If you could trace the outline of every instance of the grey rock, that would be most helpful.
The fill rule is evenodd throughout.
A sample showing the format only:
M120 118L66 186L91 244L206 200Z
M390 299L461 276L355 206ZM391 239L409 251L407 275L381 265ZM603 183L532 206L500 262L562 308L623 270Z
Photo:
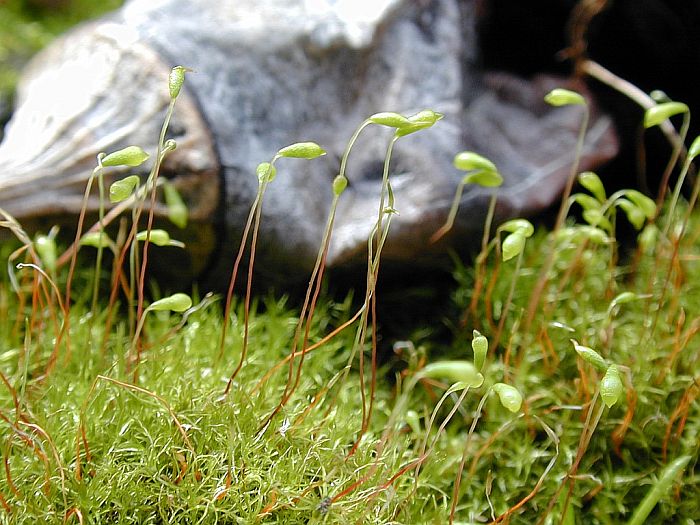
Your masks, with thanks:
M581 115L581 107L551 108L542 101L545 92L568 81L544 76L528 81L507 75L480 72L474 31L475 5L469 0L376 0L368 3L337 0L133 0L118 12L71 31L35 58L25 72L18 92L18 106L0 148L0 205L24 223L39 227L58 221L74 224L86 180L100 151L112 151L133 143L154 151L168 99L166 79L172 65L192 67L176 107L171 132L179 147L167 160L163 173L177 182L191 209L191 227L173 235L187 242L189 258L178 257L177 272L190 277L204 272L211 284L228 274L257 185L254 168L288 143L310 140L320 143L330 154L314 161L283 159L278 162L278 175L266 193L258 259L260 271L292 278L306 275L315 260L331 199L331 185L349 137L366 117L381 110L410 114L428 107L446 116L431 129L399 140L390 174L399 214L393 221L385 258L410 263L444 252L450 246L477 242L491 192L473 188L465 192L453 231L436 245L427 240L443 224L461 174L451 166L454 154L468 148L492 159L506 179L496 206L498 220L535 213L552 204L561 192L569 172ZM340 203L328 261L330 267L342 267L360 261L378 210L381 164L391 130L374 126L362 134L348 163L349 186ZM581 169L591 169L611 158L618 150L611 120L594 110Z

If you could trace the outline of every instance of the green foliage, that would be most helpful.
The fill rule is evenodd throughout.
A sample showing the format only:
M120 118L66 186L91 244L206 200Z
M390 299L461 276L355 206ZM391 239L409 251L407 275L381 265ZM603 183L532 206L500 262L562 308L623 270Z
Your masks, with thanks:
M249 265L252 269L265 189L276 177L275 161L282 157L310 159L326 153L317 143L303 142L283 148L256 169L259 185L234 267L223 318L212 297L178 293L148 301L144 296L145 239L156 245L177 245L164 230L138 226L148 193L157 197L159 163L176 144L164 138L187 69L177 66L169 78L171 100L148 180L138 189L139 179L127 178L114 185L114 201L135 200L129 240L112 241L98 224L78 244L129 255L129 275L115 264L109 281L115 291L125 290L123 310L112 298L96 296L104 276L99 259L93 269L59 266L53 232L32 241L5 212L1 224L16 234L23 246L0 249L10 271L0 282L0 425L3 441L4 475L0 475L0 523L481 523L489 521L516 523L688 523L698 515L700 484L697 477L700 385L697 373L700 350L693 342L700 317L700 240L683 233L697 230L700 220L676 190L665 213L666 227L658 229L656 203L633 189L607 195L599 177L588 171L577 178L588 193L566 194L554 232L538 231L523 218L497 225L495 237L489 242L500 176L494 163L471 151L456 154L454 167L467 172L458 188L449 219L435 240L449 230L466 183L493 188L481 251L474 266L456 270L454 341L446 345L424 340L422 347L404 341L405 350L379 366L374 310L382 249L397 208L389 177L393 146L399 138L432 127L443 115L428 109L407 117L390 111L366 118L351 138L327 197L333 201L304 304L295 310L282 298L254 298L249 287L241 300L232 295L239 263L251 237ZM346 160L360 132L371 123L395 129L386 151L376 225L368 238L367 285L359 310L348 300L339 304L320 293L336 206L346 186ZM640 248L634 256L620 260L616 239L617 210L640 232ZM133 148L99 158L96 172L102 204L102 165L140 165L147 153ZM680 103L664 102L647 114L646 125L657 125L684 108ZM184 226L183 200L166 183L164 195L176 223ZM555 89L546 99L551 105L586 105L580 94ZM584 225L564 221L574 202L583 209ZM588 118L586 110L577 148L579 154ZM0 14L13 13L19 3L9 3Z
M697 365L700 350L688 340L700 315L700 272L694 263L677 266L679 260L694 261L700 251L698 236L672 240L667 238L626 257L623 264L610 259L612 244L587 242L576 234L582 227L569 222L557 237L557 253L540 302L531 320L526 313L551 234L539 230L525 246L523 263L503 331L509 334L501 349L509 360L498 360L490 366L504 369L525 394L524 406L557 433L559 453L572 458L581 457L571 489L560 489L559 480L571 472L572 462L558 460L547 475L531 509L513 517L514 523L533 523L542 516L534 507L545 508L559 490L561 506L566 499L571 519L584 523L680 523L699 512L700 484L691 467L676 468L671 480L665 474L678 456L690 465L697 465L700 415L697 409L698 387ZM460 336L468 340L474 327L488 336L501 321L515 269L490 257L485 272L491 287L473 301L475 268L463 267L455 274L462 286L453 293L468 327ZM486 453L494 462L472 471L472 489L464 498L478 498L486 478L505 453L518 472L529 472L531 482L524 482L502 471L499 478L511 505L528 495L537 477L530 468L510 455L513 446L525 457L551 457L551 441L533 441L526 445L510 437L509 445L490 444ZM700 215L693 213L687 228L693 232L700 224ZM687 206L681 206L680 217L687 213ZM600 412L604 404L611 409ZM670 264L671 278L666 279Z

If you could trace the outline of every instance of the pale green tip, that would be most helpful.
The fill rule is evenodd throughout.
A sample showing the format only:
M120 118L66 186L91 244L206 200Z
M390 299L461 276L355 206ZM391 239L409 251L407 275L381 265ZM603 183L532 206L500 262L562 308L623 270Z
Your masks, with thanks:
M686 104L678 102L666 102L652 107L646 110L644 117L644 127L648 128L656 126L660 124L672 116L689 112L689 108Z
M175 66L170 72L168 85L169 89L170 98L174 100L178 97L185 78L185 73L191 71L191 70L182 66Z
M603 401L608 408L610 408L617 403L620 397L624 391L624 387L621 380L617 366L612 363L608 368L600 384L600 394Z
M123 166L136 167L140 165L148 159L149 155L141 148L137 146L129 146L109 154L102 158L101 165L105 167Z
M527 237L521 231L515 231L504 238L502 245L502 260L505 262L519 255L523 251Z
M513 386L502 383L497 383L493 385L493 390L496 392L503 407L514 413L518 412L522 405L523 399L521 393Z
M326 155L326 151L314 142L300 142L288 146L279 150L277 154L281 157L294 158L313 159L321 156Z
M183 312L192 306L192 300L187 294L181 293L177 293L167 297L163 298L152 303L148 308L150 311L166 311Z
M586 102L583 96L574 91L560 88L556 88L549 92L544 98L545 102L553 106L578 105L585 105Z
M605 359L596 351L589 347L581 345L574 339L570 339L571 343L572 343L577 354L586 362L592 365L597 369L601 371L605 371L608 369L608 365Z
M136 175L132 175L116 181L109 187L109 198L112 203L120 202L131 196L141 179Z

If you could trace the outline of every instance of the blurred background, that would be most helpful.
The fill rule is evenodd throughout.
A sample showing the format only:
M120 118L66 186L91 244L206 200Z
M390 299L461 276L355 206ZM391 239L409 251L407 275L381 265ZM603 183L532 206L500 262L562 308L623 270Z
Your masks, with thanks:
M2 136L2 126L9 118L12 106L12 97L17 80L22 67L32 55L47 44L57 35L83 20L96 17L121 5L124 0L0 0L0 140Z

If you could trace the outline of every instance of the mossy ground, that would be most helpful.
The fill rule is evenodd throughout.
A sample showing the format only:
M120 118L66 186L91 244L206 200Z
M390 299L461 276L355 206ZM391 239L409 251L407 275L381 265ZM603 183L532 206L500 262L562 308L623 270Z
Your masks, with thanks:
M478 327L493 343L515 265L490 259L486 268L486 285L472 311L473 264L458 269L453 300L462 318L444 320L453 325L454 343L445 347L419 337L380 369L371 424L354 454L349 453L361 430L362 411L357 360L343 379L354 332L351 327L307 355L299 389L266 429L263 424L282 396L287 379L286 364L259 383L288 354L296 324L295 310L282 299L263 298L250 323L250 355L227 398L220 398L239 355L243 312L237 308L223 357L219 358L221 307L212 304L189 315L182 327L179 314L151 314L137 382L128 368L126 357L131 342L127 320L119 321L108 335L104 333L106 309L89 312L87 291L71 308L70 339L61 344L55 368L45 376L60 326L60 314L31 299L33 276L24 268L24 304L20 306L6 279L0 289L0 366L9 385L0 389L5 475L0 478L3 523L61 523L67 521L99 523L445 523L449 515L453 489L468 433L485 386L468 394L444 432L435 431L458 397L454 393L438 413L429 436L436 444L415 480L412 467L420 455L428 419L448 384L421 382L411 393L404 390L421 363L450 358L471 359L471 330ZM679 246L668 286L663 288L673 251L622 255L623 262L611 267L611 246L575 243L561 246L540 306L526 330L526 307L551 240L542 231L528 242L513 301L498 347L487 357L486 384L505 380L525 393L522 412L513 416L490 397L468 443L455 522L481 524L508 513L509 523L559 523L619 523L628 519L670 460L687 453L693 458L655 508L647 523L694 523L700 512L700 485L696 471L700 427L697 331L700 324L700 244L692 234ZM617 405L604 410L588 447L581 450L579 441L600 374L576 356L570 338L596 349L606 358L630 370L631 386ZM313 343L354 314L350 300L341 303L323 300L311 333ZM609 309L610 301L624 291L634 291L636 299ZM406 339L421 331L407 326ZM372 372L365 356L365 379ZM551 461L553 466L536 486Z
M352 325L306 356L298 390L268 425L264 424L284 394L298 305L279 296L260 297L251 318L248 359L226 397L221 396L240 356L244 315L241 305L234 307L223 355L218 348L222 326L221 305L208 302L186 317L163 312L149 314L143 336L143 357L135 377L128 360L134 327L123 314L105 331L110 309L105 298L92 310L90 269L81 269L74 285L68 334L61 333L65 321L56 297L32 268L20 270L20 294L14 291L4 273L0 285L0 445L4 465L0 477L0 523L447 523L455 501L455 523L625 523L653 488L664 487L646 522L691 524L700 520L698 463L700 372L700 268L699 219L694 217L683 239L675 237L681 214L648 252L620 249L615 241L598 245L579 238L554 244L543 229L527 242L520 270L492 255L481 272L472 260L457 269L450 314L439 322L450 328L451 341L433 341L434 326L408 326L383 348L404 339L379 367L369 427L362 433L363 412L369 408L370 352L367 344L362 369L357 358L348 366L355 333ZM445 359L472 360L470 344L475 327L491 340L483 387L469 392L458 406L459 391L448 396L429 430L427 423L449 383L422 380L412 389L407 388L425 364ZM578 357L569 339L593 348L624 371L625 391L617 405L604 409L596 393L601 373ZM353 302L324 297L318 306L309 341L317 342L355 314ZM522 409L514 416L489 395L479 414L478 406L489 385L501 380L517 387L525 397ZM529 305L552 247L556 255L537 307L530 312ZM660 480L665 466L683 455L691 458L666 487ZM29 16L17 1L0 8L0 16ZM610 305L625 291L635 295L628 301ZM452 495L459 472L462 478L457 499ZM435 444L424 460L421 454L426 442ZM512 279L517 278L512 301L508 300ZM441 432L437 430L454 410L454 416Z

